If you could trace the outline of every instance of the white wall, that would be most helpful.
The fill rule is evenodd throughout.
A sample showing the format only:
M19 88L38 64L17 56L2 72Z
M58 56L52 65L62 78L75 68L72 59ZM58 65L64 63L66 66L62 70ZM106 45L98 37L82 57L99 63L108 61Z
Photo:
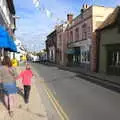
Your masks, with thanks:
M6 24L6 25L10 25L11 24L10 17L10 13L6 0L0 0L0 13L2 16Z

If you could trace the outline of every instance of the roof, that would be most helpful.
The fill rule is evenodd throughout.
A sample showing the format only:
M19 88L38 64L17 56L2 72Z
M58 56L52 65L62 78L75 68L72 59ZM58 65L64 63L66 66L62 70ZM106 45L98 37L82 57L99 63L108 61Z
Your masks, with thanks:
M110 26L116 23L120 10L120 6L119 6L113 11L114 12L110 14L107 18L97 30L100 30L105 29L105 28Z
M54 30L49 34L46 36L49 37L55 34L56 33L56 29Z

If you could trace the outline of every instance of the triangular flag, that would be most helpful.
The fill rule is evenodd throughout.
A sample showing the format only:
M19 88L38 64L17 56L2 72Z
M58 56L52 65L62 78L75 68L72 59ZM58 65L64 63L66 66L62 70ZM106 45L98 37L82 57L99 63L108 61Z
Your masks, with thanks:
M52 16L52 12L47 9L46 8L46 13L47 17L51 18Z
M33 0L33 4L34 4L38 1L40 0Z
M37 9L40 5L40 2L38 0L35 4L35 6Z

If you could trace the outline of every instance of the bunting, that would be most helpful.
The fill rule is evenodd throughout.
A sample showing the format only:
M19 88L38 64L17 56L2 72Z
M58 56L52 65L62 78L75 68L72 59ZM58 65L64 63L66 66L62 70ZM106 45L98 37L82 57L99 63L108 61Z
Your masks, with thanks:
M52 18L53 15L51 11L47 9L45 9L45 12L48 18Z
M61 22L64 21L59 18L55 16L57 15L52 14L54 13L42 5L40 7L40 0L33 0L33 3L35 7L39 9L42 13L46 14L47 17L52 19L56 21L56 24L61 23L63 23Z
M40 0L33 0L33 3L37 9L38 8L40 7Z

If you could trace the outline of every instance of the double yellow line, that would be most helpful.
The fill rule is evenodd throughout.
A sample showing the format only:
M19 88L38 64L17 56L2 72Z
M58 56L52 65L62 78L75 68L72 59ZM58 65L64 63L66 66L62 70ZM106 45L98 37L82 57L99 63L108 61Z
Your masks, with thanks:
M62 120L69 120L68 116L67 115L64 111L59 103L56 99L51 91L47 86L44 81L44 80L41 81L44 83L45 87L45 91L48 97L56 111L61 119Z

